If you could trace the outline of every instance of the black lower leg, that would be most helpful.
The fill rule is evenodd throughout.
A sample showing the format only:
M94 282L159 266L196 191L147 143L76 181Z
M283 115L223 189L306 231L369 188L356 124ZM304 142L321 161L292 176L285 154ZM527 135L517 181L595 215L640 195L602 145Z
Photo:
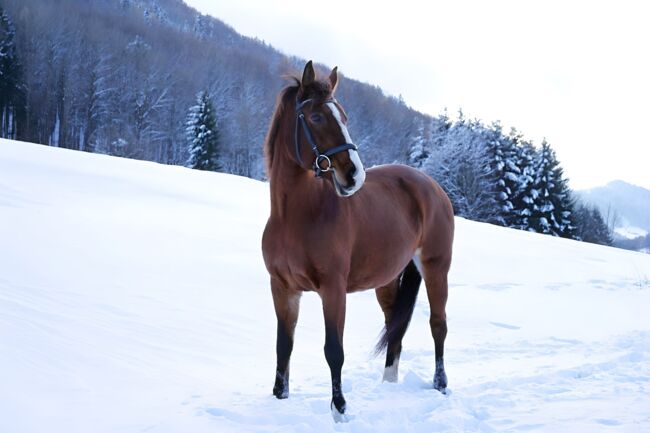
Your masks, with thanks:
M434 389L438 390L444 394L446 394L447 382L447 378L446 373L444 367L444 357L439 357L441 358L436 357L436 368L434 378Z
M385 367L391 367L400 356L402 348L401 343L397 344L393 344L395 345L389 344L389 345L387 349Z
M342 392L341 381L341 372L344 361L344 353L341 341L335 326L326 325L326 340L324 348L325 356L331 371L332 389L332 404L340 414L345 413L346 403Z
M276 369L276 375L273 393L278 399L283 399L288 397L289 393L289 362L293 346L293 339L287 331L283 323L278 320L276 347L277 362Z

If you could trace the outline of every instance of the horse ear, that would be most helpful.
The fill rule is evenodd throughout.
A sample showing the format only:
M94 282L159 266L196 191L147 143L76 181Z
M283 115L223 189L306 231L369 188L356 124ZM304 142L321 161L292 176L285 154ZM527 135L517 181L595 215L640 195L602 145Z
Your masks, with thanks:
M302 78L301 85L304 88L308 86L314 82L315 80L315 74L312 62L311 60L306 64L304 69Z
M336 91L336 90L338 82L338 67L334 67L329 76L330 84L331 82L332 94Z

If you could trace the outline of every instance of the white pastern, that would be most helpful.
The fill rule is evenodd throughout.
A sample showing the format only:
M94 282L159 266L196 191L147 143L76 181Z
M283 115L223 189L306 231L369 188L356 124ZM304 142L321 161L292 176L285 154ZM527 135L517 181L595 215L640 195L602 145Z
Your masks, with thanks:
M383 377L383 381L385 382L396 383L398 380L398 370L399 358L397 358L391 366L385 368Z

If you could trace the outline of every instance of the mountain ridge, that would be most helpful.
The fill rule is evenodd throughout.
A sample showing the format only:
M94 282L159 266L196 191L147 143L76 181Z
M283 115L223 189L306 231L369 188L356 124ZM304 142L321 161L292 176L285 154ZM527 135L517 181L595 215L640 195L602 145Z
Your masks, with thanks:
M621 180L613 180L602 186L575 191L579 198L583 201L597 206L604 215L611 215L613 211L617 213L619 221L616 222L615 227L638 227L650 233L650 190L634 184Z

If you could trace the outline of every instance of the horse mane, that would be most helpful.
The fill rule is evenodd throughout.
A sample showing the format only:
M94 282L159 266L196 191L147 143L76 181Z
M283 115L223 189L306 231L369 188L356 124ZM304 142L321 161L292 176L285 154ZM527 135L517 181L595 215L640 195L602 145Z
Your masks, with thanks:
M285 87L280 93L278 97L268 132L264 144L264 153L266 165L266 171L267 177L269 180L272 166L276 140L280 127L281 119L287 105L293 99L295 99L300 86L300 80L296 77L292 76L288 78L294 82Z
M264 144L264 153L265 157L267 178L270 179L273 162L273 158L275 151L275 146L281 123L281 119L288 104L295 100L300 89L300 79L294 76L285 77L292 82L281 91L278 97L268 132ZM325 99L331 96L332 91L331 84L327 81L317 80L310 84L304 91L301 97L306 98Z

